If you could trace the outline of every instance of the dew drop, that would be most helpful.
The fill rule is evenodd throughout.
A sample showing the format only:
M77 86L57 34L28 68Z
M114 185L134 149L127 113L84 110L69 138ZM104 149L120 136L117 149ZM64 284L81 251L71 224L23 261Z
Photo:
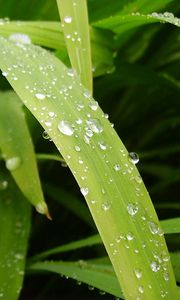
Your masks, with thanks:
M81 148L80 147L76 145L75 148L76 151L79 152L81 151Z
M20 166L21 162L20 158L18 157L14 157L7 159L5 165L6 163L6 168L11 171L14 171L15 170Z
M88 125L91 130L95 133L100 133L104 130L103 129L102 125L99 119L89 119L87 122Z
M138 154L137 154L134 152L130 152L129 155L129 161L133 163L133 164L137 164L139 162L139 158Z
M108 211L109 210L111 205L110 204L108 201L106 201L102 203L102 208L104 211Z
M119 171L121 168L119 164L115 164L114 166L114 170L117 171Z
M74 132L74 130L71 125L68 121L63 120L59 122L58 127L59 131L65 135L72 136Z
M36 93L35 96L38 100L42 100L45 99L46 96L44 94L40 93Z
M5 190L8 186L8 182L9 181L3 180L1 181L0 182L0 190Z
M98 144L101 150L106 150L107 149L107 145L103 142L99 142Z
M96 202L95 198L94 200L93 198L91 201L92 204L95 204Z
M98 102L96 101L92 101L89 103L89 107L94 111L96 111L98 107Z
M142 276L142 270L137 268L133 270L135 271L134 272L137 279L140 279Z
M167 271L163 273L163 277L165 281L169 281L169 273Z
M50 139L50 138L49 134L45 131L42 133L42 137L45 139Z
M134 203L129 203L127 206L127 210L129 214L129 215L133 216L136 215L137 211L138 213L138 206Z
M160 229L157 223L150 221L149 220L148 225L150 230L152 234L159 234Z
M88 187L82 187L80 190L83 196L84 196L88 195L89 191Z
M142 295L144 292L144 287L140 285L138 288L138 290Z
M126 236L127 240L129 240L130 241L134 239L134 237L132 233L130 231Z
M140 184L141 182L142 184L142 177L139 175L134 178L136 182Z
M72 17L71 16L67 16L65 17L64 18L64 22L68 24L72 22Z
M150 265L151 270L154 272L158 272L160 270L160 266L157 262L153 261L152 261Z

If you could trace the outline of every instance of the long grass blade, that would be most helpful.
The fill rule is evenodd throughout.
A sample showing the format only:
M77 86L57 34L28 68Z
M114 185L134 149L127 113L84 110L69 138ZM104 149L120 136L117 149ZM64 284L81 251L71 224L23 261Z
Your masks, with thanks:
M34 205L38 212L45 214L49 217L48 209L44 199L40 182L32 141L28 129L25 117L23 110L22 103L14 92L6 92L0 93L0 121L1 119L0 128L0 149L5 160L6 167L11 173L17 184L27 199ZM13 80L16 80L15 76Z
M24 103L43 126L60 151L73 173L86 200L112 263L126 299L133 299L137 297L148 300L161 298L162 290L169 298L178 299L177 289L165 241L156 214L144 185L135 165L139 158L134 154L129 154L122 143L101 109L71 70L67 69L59 60L46 51L36 46L11 42L0 37L0 45L2 53L0 60L0 65L3 71L8 73L7 78ZM140 279L136 277L137 269L143 273ZM17 81L13 81L12 72L16 75ZM14 63L18 68L13 68ZM12 67L13 71L7 71Z
M0 179L0 248L0 299L14 300L18 299L22 286L24 274L25 260L28 242L28 239L30 227L30 213L31 209L29 204L18 188L8 172L4 170L1 162Z
M88 17L87 4L85 0L80 0L76 1L72 0L66 1L68 0L57 0L57 3L61 19L63 29L69 56L71 63L73 69L76 70L78 75L79 75L84 86L92 93L92 69L91 56L90 39Z

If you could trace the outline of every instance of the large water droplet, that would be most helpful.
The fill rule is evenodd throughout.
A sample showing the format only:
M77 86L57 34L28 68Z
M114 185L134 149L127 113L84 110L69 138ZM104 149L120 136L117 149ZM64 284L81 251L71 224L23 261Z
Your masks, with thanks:
M157 262L153 261L152 261L150 265L151 270L154 272L158 272L160 270L160 266Z
M58 127L59 131L65 135L71 136L72 134L73 136L74 131L73 127L71 125L68 121L63 120L59 122Z
M88 187L82 187L80 190L83 196L84 196L88 195L89 191Z
M95 133L100 133L104 130L103 129L102 125L99 119L89 119L87 122L88 125L91 130Z
M14 171L15 170L20 166L21 162L20 158L18 157L14 157L7 159L5 165L6 163L6 168L11 171Z
M129 203L127 206L127 210L129 214L129 215L133 216L136 215L137 211L138 213L138 206L134 203Z
M72 17L71 16L67 16L65 17L64 18L64 22L68 24L72 22Z
M16 33L14 34L13 34L9 36L9 40L10 40L16 43L27 44L31 44L31 40L29 36L22 33Z
M129 155L129 161L133 163L133 164L137 164L139 162L139 158L138 154L137 154L134 152L130 152Z

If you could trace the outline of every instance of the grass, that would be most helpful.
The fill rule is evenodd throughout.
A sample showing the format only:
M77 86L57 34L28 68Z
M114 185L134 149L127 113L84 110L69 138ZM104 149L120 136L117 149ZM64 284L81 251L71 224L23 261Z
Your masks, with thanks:
M160 299L161 297L178 299L178 291L174 280L179 281L178 266L178 240L172 237L179 232L179 219L176 212L178 172L176 164L178 151L177 130L179 119L177 112L179 90L178 77L178 50L179 20L170 13L154 13L166 8L178 15L178 6L158 0L154 5L149 1L141 0L113 10L115 3L109 7L107 1L97 5L95 10L92 1L88 2L89 17L91 24L91 32L92 56L95 62L95 72L92 72L88 19L84 1L75 5L76 1L66 3L58 2L62 24L61 29L57 22L26 22L20 23L1 20L0 37L1 53L0 66L4 75L23 103L23 108L13 92L1 92L1 125L0 129L2 158L6 161L2 168L8 168L16 182L14 190L20 189L26 198L42 213L53 219L52 224L47 224L40 216L33 214L32 230L27 260L25 280L20 298L34 299L34 294L27 295L27 288L34 276L39 276L40 283L44 278L37 274L47 272L57 273L85 283L118 297L128 299ZM56 281L48 274L49 286L34 293L39 300L49 296L53 287L53 298L63 294ZM166 241L148 192L136 167L137 163L153 199L159 217L164 220L161 224L166 234ZM83 203L76 184L69 170L73 173L88 206ZM32 44L30 38L37 44L53 49L54 54ZM167 46L162 48L158 45L159 36L163 36ZM108 112L115 125L115 129L99 106ZM94 222L101 236L82 239L96 232ZM2 76L1 88L6 90L10 88ZM37 154L33 149L27 125L28 123ZM39 238L44 229L48 232L47 238ZM10 190L1 180L2 192ZM166 242L173 258L173 268L169 257ZM160 24L152 24L159 21L170 23L176 26ZM41 183L38 175L35 156L38 160ZM51 216L49 215L42 191L42 186ZM22 30L29 36L13 34ZM94 87L92 99L92 75L94 75ZM46 255L53 255L53 261L47 260ZM92 253L85 247L94 245ZM41 139L42 127L46 130L43 134L45 140ZM27 236L24 240L24 249L27 249ZM14 167L8 167L8 160L15 165ZM118 131L126 146L119 140ZM78 37L77 41L72 39L75 33ZM57 147L62 156L59 155L53 144ZM61 168L59 163L70 168ZM19 292L22 287L22 280L19 284ZM139 159L135 152L142 154ZM6 229L2 227L3 236ZM63 38L65 34L66 47ZM40 125L35 121L34 117L38 120ZM103 241L105 248L100 245ZM8 120L9 115L14 117ZM99 103L93 99L99 99ZM171 208L171 212L165 208Z

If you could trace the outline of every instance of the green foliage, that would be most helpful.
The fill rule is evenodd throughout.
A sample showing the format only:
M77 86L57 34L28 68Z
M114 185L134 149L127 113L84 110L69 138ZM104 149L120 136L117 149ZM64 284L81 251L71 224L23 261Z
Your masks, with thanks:
M178 1L164 0L88 1L88 8L90 24L90 42L89 40L87 12L81 4L79 10L71 5L75 1L59 1L61 20L70 15L74 21L63 28L58 21L58 11L55 1L20 1L15 5L13 0L7 0L1 4L1 16L23 21L0 20L0 65L5 76L0 78L0 133L1 169L0 192L2 199L0 213L1 226L0 269L0 281L5 300L17 299L22 285L28 234L30 223L30 213L28 200L36 206L39 202L45 207L41 185L54 221L49 222L35 212L32 218L32 226L26 272L28 277L25 281L19 299L51 299L63 296L65 284L67 296L69 290L80 299L94 296L86 287L79 289L53 273L81 282L117 297L128 299L178 299L174 278L178 284L180 280L179 255L179 244L180 222L178 217L179 203L179 113L180 79L179 75L180 59L179 40L180 36L178 15L180 11ZM20 157L22 164L15 170L10 170L16 182L13 181L4 166L7 165L7 157ZM139 153L140 159L138 166L142 179L132 162L126 149ZM24 231L18 231L22 236L18 240L14 232L18 218L22 219ZM126 148L119 139L99 105L107 112ZM160 225L143 183L142 178L145 182L160 220ZM66 37L67 33L72 35L78 31L79 45ZM32 45L26 36L12 36L17 33L27 34L33 44L42 46L48 50ZM94 78L93 85L93 98L98 100L99 106L87 91L91 89L92 74ZM133 212L138 208L134 216L129 215L127 208L129 204L133 204ZM83 200L70 169L76 179L87 202ZM162 231L163 229L170 254L174 276ZM7 79L24 104L23 106L6 80ZM158 272L153 272L150 268L153 261ZM38 175L35 156L38 162L41 184ZM21 255L22 259L14 259L13 253ZM32 148L31 134L36 154ZM77 75L70 68L70 61ZM4 277L4 266L8 267ZM54 148L55 143L61 155ZM87 51L83 53L83 47L87 47ZM92 50L92 69L90 54ZM99 231L97 235L95 223ZM19 191L18 186L24 194Z

